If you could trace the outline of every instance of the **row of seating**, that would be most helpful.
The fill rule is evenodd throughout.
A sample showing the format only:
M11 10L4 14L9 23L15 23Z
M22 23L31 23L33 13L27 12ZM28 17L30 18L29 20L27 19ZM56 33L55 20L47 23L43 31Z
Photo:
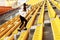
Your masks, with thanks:
M47 2L46 4L47 4L47 6L49 10L48 10L49 16L51 20L51 18L54 18L56 16L56 12L52 9L52 7L51 7L50 3ZM48 3L48 4L47 3ZM51 10L52 10L52 11ZM51 12L50 12L51 11Z
M18 26L20 23L20 21L19 20L21 19L15 21L16 22L11 21L14 23L10 23L7 27L6 25L7 28L3 31L0 33L0 39L2 37L3 38L10 35ZM17 17L17 19L18 19L18 18Z
M44 4L41 9L40 14L38 18L37 26L34 33L32 40L42 40L43 35L43 31L44 23L43 25L44 20L43 22L44 18Z
M56 8L60 10L60 3L59 3L55 1L51 1L52 4L56 6Z
M16 17L15 20L13 19L6 22L6 23L3 24L0 26L0 33L3 32L6 28L9 28L9 25L12 24L16 21ZM14 20L14 21L13 21Z
M60 40L60 26L59 28L60 24L60 20L58 16L57 16L55 11L53 9L48 0L47 1L47 6L50 19L52 31L53 33L53 39L56 40Z

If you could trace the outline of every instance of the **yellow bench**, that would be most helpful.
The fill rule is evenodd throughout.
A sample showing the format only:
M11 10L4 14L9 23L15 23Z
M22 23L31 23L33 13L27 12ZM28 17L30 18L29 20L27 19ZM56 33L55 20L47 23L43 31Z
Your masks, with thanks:
M13 24L14 22L13 20L13 22L9 24L5 30L0 33L0 39L5 33L6 35L6 31L7 32L15 25L17 24ZM11 19L10 21L12 21ZM19 20L18 19L18 21L19 21Z
M43 32L43 25L39 25L41 26L37 26L37 28L35 30L32 40L42 40Z
M54 40L60 40L60 26L59 28L60 24L60 20L58 18L57 20L57 16L54 20L51 20L51 24L53 33L53 36Z
M17 18L18 20L18 16L14 17L13 19L11 19L8 21L4 23L0 26L0 30L2 27L5 27L11 23L13 23Z
M0 29L0 33L4 31L6 29L7 29L9 24L12 24L17 20L15 19L20 20L19 18L14 18L8 21L3 24L2 25Z
M43 32L43 24L44 20L43 22L44 18L44 4L43 7L41 9L39 17L38 16L37 26L34 33L32 40L42 40ZM39 25L38 26L38 24L39 24Z
M48 0L47 1L47 6L50 19L56 17L56 14L49 2Z

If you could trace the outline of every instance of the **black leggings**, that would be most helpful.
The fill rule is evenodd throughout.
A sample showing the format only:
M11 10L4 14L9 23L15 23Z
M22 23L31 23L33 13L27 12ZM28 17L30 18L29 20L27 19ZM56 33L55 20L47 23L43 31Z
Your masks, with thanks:
M27 21L24 17L20 16L21 23L22 23L20 27L21 28L23 24L24 24L24 26L25 27L26 27ZM25 25L24 23L24 21L25 23Z

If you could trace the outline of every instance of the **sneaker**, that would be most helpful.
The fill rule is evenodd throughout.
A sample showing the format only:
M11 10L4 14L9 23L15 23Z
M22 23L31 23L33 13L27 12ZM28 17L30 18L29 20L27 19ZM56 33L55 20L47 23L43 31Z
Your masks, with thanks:
M22 30L18 29L19 32L22 32L20 31Z
M27 30L27 28L24 28L24 30Z

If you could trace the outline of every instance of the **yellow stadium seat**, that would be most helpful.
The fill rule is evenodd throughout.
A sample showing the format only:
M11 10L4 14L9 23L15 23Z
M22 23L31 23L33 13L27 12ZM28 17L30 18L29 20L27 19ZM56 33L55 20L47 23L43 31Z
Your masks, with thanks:
M43 32L43 25L39 26L38 25L34 33L32 40L42 40Z
M50 19L53 18L57 17L56 16L56 14L49 2L48 0L47 1L47 6Z
M37 22L37 24L42 24L43 23L44 11L44 4L41 10L40 14L38 18L39 18Z
M58 27L56 23L58 21L54 20L51 20L51 23L53 35L53 39L56 40L60 40L60 30L57 28L59 28L59 24ZM55 21L56 21L56 22L55 23Z
M44 8L45 2L41 9L40 14L38 18L37 26L34 33L32 40L42 40L43 32L43 27L44 25L43 24L44 20L43 22L44 18ZM38 26L38 24L39 24L39 25Z

